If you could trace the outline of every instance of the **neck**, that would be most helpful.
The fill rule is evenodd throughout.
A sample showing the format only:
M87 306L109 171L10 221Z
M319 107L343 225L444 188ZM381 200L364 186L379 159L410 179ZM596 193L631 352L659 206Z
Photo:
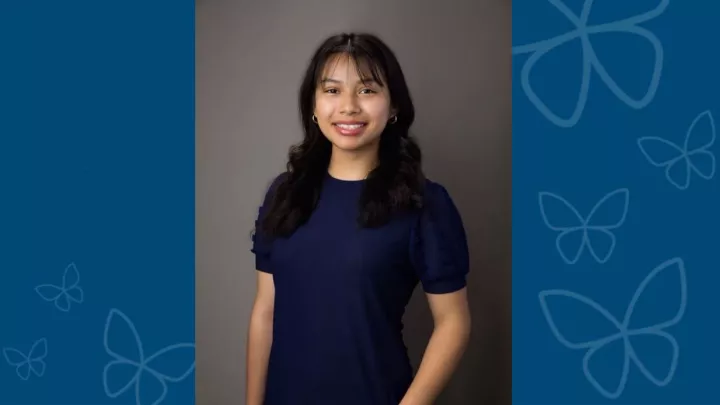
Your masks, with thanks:
M328 173L333 177L342 180L364 180L369 174L378 164L377 148L357 151L346 151L333 147L328 168Z

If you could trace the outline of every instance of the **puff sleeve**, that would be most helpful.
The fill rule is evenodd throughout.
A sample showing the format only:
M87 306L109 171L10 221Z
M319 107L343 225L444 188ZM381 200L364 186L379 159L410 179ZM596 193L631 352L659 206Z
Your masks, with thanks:
M442 185L428 181L426 188L424 206L413 228L411 235L410 257L414 268L425 293L438 294L450 293L461 289L466 286L466 278L469 271L469 255L465 230L459 213L448 192Z
M257 216L255 220L255 230L252 237L252 246L251 251L255 256L255 266L257 270L272 274L271 264L272 244L272 240L262 232L261 225L261 221L266 215L272 201L272 195L282 178L282 175L275 178L269 187L258 210Z

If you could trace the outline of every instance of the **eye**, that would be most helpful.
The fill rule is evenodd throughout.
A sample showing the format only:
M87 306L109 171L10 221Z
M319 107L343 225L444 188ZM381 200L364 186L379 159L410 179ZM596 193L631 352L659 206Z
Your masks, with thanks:
M332 88L331 89L327 89L323 92L327 93L332 94L337 94L337 89Z
M377 93L373 90L368 88L361 90L361 93L366 92L368 92L363 94L372 94Z

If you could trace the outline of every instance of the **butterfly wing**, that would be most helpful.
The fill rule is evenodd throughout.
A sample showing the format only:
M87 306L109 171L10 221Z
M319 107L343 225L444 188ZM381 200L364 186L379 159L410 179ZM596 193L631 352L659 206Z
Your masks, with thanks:
M607 194L596 203L587 217L587 221L588 227L608 230L617 228L623 225L627 216L629 205L629 190L626 188L621 188L613 191Z
M586 232L587 247L590 254L599 264L603 264L607 262L611 256L616 246L616 238L614 234L606 229L600 228L588 228Z
M685 136L684 150L688 152L707 150L714 144L716 136L716 130L713 116L710 111L704 111L695 118L688 129Z
M103 384L106 395L111 398L115 398L126 392L131 386L137 382L140 370L138 364L125 360L115 360L107 363L103 370Z
M683 318L687 303L687 285L685 265L681 258L673 258L662 263L653 269L639 285L629 304L624 317L623 326L634 333L657 332L676 324ZM668 298L674 295L678 298L671 304L668 316L662 316L657 323L645 320L642 325L650 325L637 327L637 322L633 322L638 315L652 319L657 317L658 311L658 298L662 297L662 301L669 302Z
M617 399L623 392L627 382L629 373L629 357L625 345L624 339L619 337L611 341L608 341L594 347L587 351L583 358L583 371L587 379L595 389L608 399ZM617 381L613 384L606 382L602 382L600 377L602 365L614 375L619 365L620 370L617 376Z
M17 366L27 362L28 360L27 356L18 350L13 348L3 348L3 354L7 363L12 366Z
M714 176L716 164L715 157L710 148L715 143L716 133L714 119L710 111L705 111L696 117L686 133L685 148L687 152L690 168L701 177L708 180Z
M664 53L662 45L657 37L650 31L644 28L632 25L622 26L615 25L613 28L602 28L592 30L596 33L610 32L631 34L643 38L652 49L653 55L650 68L650 78L648 86L640 97L634 97L628 94L626 90L621 87L613 77L597 55L597 52L589 51L588 59L591 63L595 71L611 92L621 101L630 107L636 109L640 109L645 107L652 101L656 94L658 88L663 66ZM632 61L624 60L624 63L643 64L644 60L636 60ZM627 55L637 58L638 52L628 52ZM613 52L618 52L615 48Z
M590 83L590 78L592 66L589 58L577 55L581 62L581 77L579 85L577 89L577 95L572 95L575 100L575 104L570 115L562 116L551 108L548 105L540 96L532 83L533 70L541 59L553 50L559 47L574 43L574 35L564 35L544 42L543 46L537 46L537 48L527 59L521 70L521 86L530 101L546 119L557 126L565 128L573 127L578 123L587 103ZM586 52L583 47L582 53Z
M31 367L29 362L25 362L16 366L16 373L21 380L26 381L30 378Z
M654 384L661 387L666 386L673 378L678 364L679 356L679 346L675 338L668 333L663 331L652 331L648 332L633 334L631 338L632 348L629 352L629 357L635 364L643 375ZM657 346L654 350L646 350L647 356L641 356L637 349L640 343L640 338L651 341L646 343L656 344L652 346L662 345L664 347L663 351L669 351L670 355L670 361L665 372L655 373L651 372L649 367L641 359L656 359L659 355Z
M168 346L158 351L147 359L147 367L165 380L172 382L179 382L185 379L194 371L195 365L195 345L191 343L181 343Z
M167 394L167 384L161 376L147 369L139 375L138 381L135 387L135 391L137 404L145 404L158 405L163 402Z
M709 180L713 178L716 170L716 160L714 155L711 151L699 150L688 153L688 162L691 168L697 175L706 180Z
M30 369L36 376L41 377L44 375L46 367L46 363L42 360L37 359L35 360L30 360L28 363Z
M54 301L54 303L57 309L64 312L68 312L70 310L71 304L70 299L67 293L68 292L62 292L58 298Z
M539 297L542 311L555 338L563 345L570 349L588 349L619 338L620 334L620 324L607 310L591 299L571 291L563 290L548 290L540 292ZM558 316L558 310L568 310L573 312L568 316ZM580 336L569 337L574 333L579 334ZM578 322L579 318L583 322Z
M641 97L635 98L629 95L616 81L598 57L597 50L589 50L588 55L593 67L598 75L616 97L630 107L637 109L643 108L649 104L655 96L659 85L664 61L664 52L660 40L650 31L636 25L652 19L662 14L669 4L669 0L661 0L655 8L635 15L631 17L617 20L613 22L595 25L591 27L592 34L613 33L623 33L632 35L642 38L652 50L653 56L649 65L650 80L641 80L648 82L648 86ZM620 7L624 9L630 9L633 2L608 2L614 7ZM624 63L630 63L634 65L642 65L645 60L635 60L629 61L623 58ZM637 58L640 52L624 52L624 54ZM584 6L588 7L593 1L586 1ZM617 55L617 49L614 45L612 52Z
M665 167L684 157L684 150L668 140L659 137L649 136L638 138L637 144L645 158L655 167Z
M690 184L690 176L691 172L688 158L686 157L675 161L668 165L665 171L666 179L673 185L680 190L684 190L688 188Z
M79 285L80 280L80 276L77 268L75 263L70 263L65 269L63 277L63 289L68 290Z
M586 234L584 229L572 229L560 233L556 239L556 247L561 257L565 263L571 265L577 263L586 245L587 241Z
M47 301L51 302L57 300L63 293L63 288L49 284L43 284L35 287L35 291L37 292L40 297Z
M106 320L104 332L104 344L106 352L117 360L123 360L142 365L144 358L142 343L135 327L131 320L121 311L113 308L110 311Z
M47 355L47 341L44 337L34 342L33 346L32 346L28 356L28 360L43 360Z
M542 218L547 227L555 231L567 231L582 228L584 220L574 206L561 196L550 192L539 192L539 205Z

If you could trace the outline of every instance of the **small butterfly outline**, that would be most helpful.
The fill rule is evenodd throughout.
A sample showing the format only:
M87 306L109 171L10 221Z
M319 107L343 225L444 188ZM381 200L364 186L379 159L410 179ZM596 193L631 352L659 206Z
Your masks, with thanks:
M149 404L158 405L165 399L168 390L167 383L178 383L187 378L195 370L194 350L196 346L192 343L181 343L168 346L146 358L140 337L132 321L118 309L111 309L106 320L104 334L104 346L107 353L114 359L105 366L103 372L103 384L106 395L111 398L117 398L134 386L136 405ZM134 353L128 355L120 354L121 350L114 348L111 339L112 331L117 328L125 328L121 335L126 337L128 330L135 340L131 343ZM188 360L183 355L186 350L192 350L191 363L186 365L180 370L157 369L165 366L162 361L175 356L182 361ZM143 398L151 394L143 395L142 387L149 383L159 384L159 394L150 402L143 402ZM133 376L126 381L117 380L129 374ZM151 378L142 380L143 374L147 374ZM129 342L118 342L124 344Z
M20 379L26 381L30 378L31 372L38 377L42 377L45 373L46 365L44 360L47 355L47 340L44 338L35 341L27 355L14 348L3 348L3 354L7 363L16 368L16 373Z
M654 98L658 88L663 64L663 48L659 39L650 31L638 25L656 18L662 14L669 4L670 0L661 0L655 8L641 14L615 21L591 26L587 25L594 0L585 0L579 17L560 0L549 0L547 1L569 20L576 28L570 31L552 38L512 47L512 55L530 54L521 70L521 85L529 100L543 116L556 126L567 128L575 126L579 121L587 104L591 74L593 70L616 97L631 108L638 109L646 107ZM653 71L646 93L639 99L635 99L619 86L602 64L593 48L590 37L602 33L621 33L635 35L645 39L652 47L654 52ZM530 79L533 68L542 57L564 44L575 39L580 39L582 47L582 78L574 108L569 117L562 117L555 112L535 93ZM619 1L611 4L625 4Z
M80 276L75 263L71 263L65 269L62 281L62 286L58 286L51 284L43 284L35 287L35 291L45 300L53 303L57 309L64 312L68 312L71 308L73 302L79 304L84 301L84 293L82 289L79 285L80 281Z
M582 361L584 375L593 387L602 395L609 399L617 399L622 395L628 380L631 361L646 379L659 387L664 387L672 381L678 365L679 355L679 347L677 339L665 330L677 324L683 318L687 304L687 284L685 266L682 258L673 258L662 263L652 270L640 284L627 307L622 323L615 318L610 312L592 299L568 290L547 290L540 292L539 297L541 308L553 335L562 345L572 350L587 350ZM662 272L677 271L677 287L680 293L679 305L674 315L669 319L651 326L637 327L632 326L635 307L648 287ZM603 317L616 332L600 338L592 338L586 341L574 342L567 339L558 326L558 319L553 316L548 301L564 299L562 305L587 306ZM634 349L632 339L637 336L658 338L669 344L672 352L672 359L664 376L657 376L650 372ZM624 348L622 362L615 358L615 364L621 368L618 382L615 388L603 386L594 375L590 362L595 356L610 355L603 349L620 340ZM578 332L577 323L568 323L565 332Z
M547 227L554 231L560 232L556 238L556 248L563 261L567 264L572 265L578 262L582 254L586 249L596 262L603 264L609 260L616 246L616 237L611 231L623 225L627 215L629 203L629 190L625 188L620 188L609 193L596 203L585 219L574 206L564 198L551 192L539 192L539 199L540 211L543 220ZM594 223L596 213L613 199L622 199L623 205L621 211L612 212L612 219L611 223L598 224ZM572 223L568 224L562 222L556 218L551 218L549 206L558 202L563 211L572 217ZM608 244L606 251L602 252L597 244L592 242L594 238L604 238Z
M716 162L714 154L710 151L710 147L714 144L716 136L716 130L713 115L709 110L701 113L693 120L685 135L683 145L679 146L669 140L654 136L641 137L636 141L643 155L653 166L665 169L665 177L671 184L680 190L686 190L690 185L693 172L703 179L710 180L715 176ZM705 120L709 127L709 133L697 130L699 124ZM709 135L709 139L703 139L701 135ZM698 139L701 144L697 146Z

